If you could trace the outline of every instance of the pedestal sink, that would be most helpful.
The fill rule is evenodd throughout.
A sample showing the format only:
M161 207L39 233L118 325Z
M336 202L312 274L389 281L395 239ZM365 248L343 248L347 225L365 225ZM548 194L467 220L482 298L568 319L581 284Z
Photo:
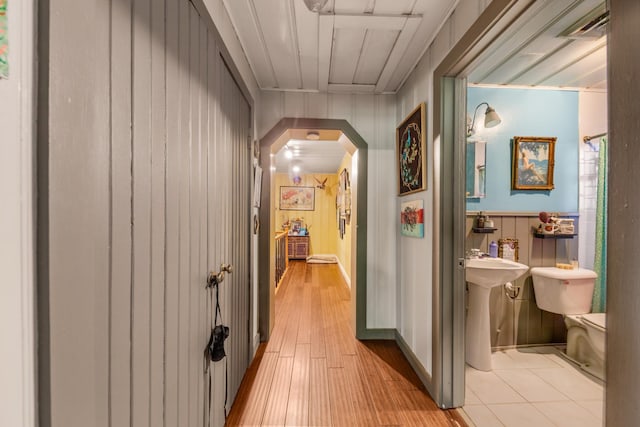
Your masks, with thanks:
M500 258L479 258L477 259L467 259L465 264L466 276L469 291L468 298L468 308L466 324L466 362L474 368L485 371L492 371L491 352L489 302L491 287L500 286L518 278L527 272L529 267L523 264Z

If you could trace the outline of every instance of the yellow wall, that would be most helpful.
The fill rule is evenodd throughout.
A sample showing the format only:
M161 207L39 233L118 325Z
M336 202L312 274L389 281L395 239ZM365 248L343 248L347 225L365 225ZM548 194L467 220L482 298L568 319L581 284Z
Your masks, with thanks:
M340 263L349 277L351 276L350 266L351 268L351 245L352 241L351 225L354 219L353 217L345 227L345 233L342 240L339 236L339 231L336 232L336 254ZM346 168L349 173L350 182L353 184L352 169L352 156L348 153L346 153L337 172L337 181L339 178L339 173ZM352 199L351 203L353 206L354 200Z
M321 182L328 178L324 190L315 188L315 211L296 211L279 209L280 186L296 186L288 174L277 173L274 180L275 184L274 200L275 210L275 220L276 230L281 230L282 223L294 219L301 218L308 228L310 237L310 254L336 254L336 246L339 235L336 214L336 198L338 183L338 174L319 174L301 175L302 181L298 186L316 187L318 183L315 178Z

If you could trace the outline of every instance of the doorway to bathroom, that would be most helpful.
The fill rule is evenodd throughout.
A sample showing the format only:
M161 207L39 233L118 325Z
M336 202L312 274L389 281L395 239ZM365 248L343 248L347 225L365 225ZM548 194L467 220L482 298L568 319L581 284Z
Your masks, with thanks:
M449 184L454 200L442 202L441 216L453 215L450 224L440 224L445 233L450 226L454 244L441 253L442 260L450 258L456 264L442 268L441 280L456 283L450 291L441 285L444 301L451 297L450 309L453 321L444 327L450 327L454 336L464 336L466 304L470 303L466 291L464 264L465 250L477 249L482 253L489 253L493 241L508 256L529 267L579 264L588 267L589 247L594 247L596 239L585 210L596 204L589 201L595 187L593 152L602 133L607 133L606 88L606 37L601 34L567 36L564 30L577 31L584 19L602 16L601 1L583 2L537 2L527 5L511 3L480 18L475 42L461 40L461 49L446 58L436 72L435 91L443 96L442 123L436 118L435 136L440 136L441 158L450 168L443 167L443 191ZM510 287L498 286L492 289L488 305L492 370L479 370L466 365L464 355L468 342L454 339L443 350L444 357L451 351L451 398L476 425L521 425L524 412L539 425L552 425L558 415L600 426L602 418L602 383L565 357L567 330L563 316L540 310L537 306L531 276L526 274L510 283ZM555 174L551 187L537 190L518 188L513 179L523 161L514 165L514 145L518 137L555 138ZM566 236L535 236L541 210L573 224L574 231ZM500 117L498 126L483 126L486 118L495 114ZM575 380L575 387L561 388L559 378ZM490 226L478 227L476 217L488 218ZM572 393L573 389L582 387L586 394ZM588 145L582 138L596 136ZM520 366L524 371L510 370Z

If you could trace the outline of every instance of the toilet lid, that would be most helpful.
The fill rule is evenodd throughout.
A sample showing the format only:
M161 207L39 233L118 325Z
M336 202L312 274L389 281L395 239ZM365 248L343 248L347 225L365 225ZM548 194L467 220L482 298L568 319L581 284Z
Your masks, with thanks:
M582 318L585 323L589 323L596 327L598 327L606 330L606 313L589 313L581 315Z

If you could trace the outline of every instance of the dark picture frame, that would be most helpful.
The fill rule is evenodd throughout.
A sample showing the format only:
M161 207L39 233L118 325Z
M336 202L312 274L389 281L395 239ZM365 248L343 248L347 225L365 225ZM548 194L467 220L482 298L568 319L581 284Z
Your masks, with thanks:
M398 185L398 195L403 196L428 189L427 188L426 123L426 107L425 103L421 103L408 115L396 129L396 150Z
M513 141L512 166L512 190L552 190L554 187L554 160L556 137L528 137L514 136Z

